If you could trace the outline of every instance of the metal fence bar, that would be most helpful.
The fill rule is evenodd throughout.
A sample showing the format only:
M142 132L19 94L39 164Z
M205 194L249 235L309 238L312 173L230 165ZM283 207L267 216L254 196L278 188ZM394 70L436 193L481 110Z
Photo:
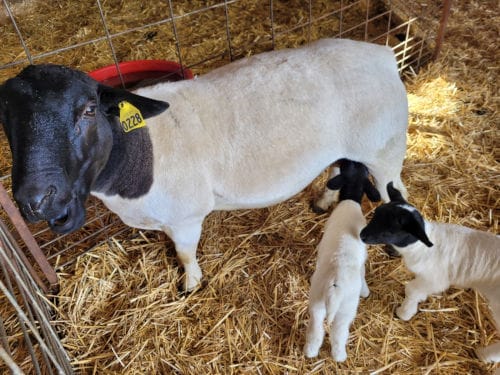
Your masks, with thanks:
M30 52L26 44L19 28L12 13L9 5L7 1L8 0L3 0L3 3L7 13L13 24L15 30L20 40L22 46L26 54L27 58L31 65L33 62L33 60Z
M25 338L25 342L32 358L35 369L39 368L35 349L31 341L31 337L35 338L47 365L54 366L59 374L71 374L72 370L66 353L58 337L51 324L47 307L47 301L42 297L42 293L37 284L30 276L23 261L19 256L19 251L16 251L17 243L11 241L5 225L0 221L1 244L0 249L0 263L5 279L5 283L0 280L0 289L16 312L21 327ZM15 289L10 277L14 280L27 312L23 310L20 304L12 294ZM36 373L41 373L38 369Z
M100 16L103 26L108 44L111 51L112 57L118 73L122 86L125 88L125 84L120 67L119 63L113 44L107 24L100 0L96 0L96 2L98 6Z
M228 6L227 0L224 0L225 21L226 30L226 34L228 46L228 50L230 58L230 62L234 60L232 45L231 40L231 34L229 24L229 17Z
M452 2L452 0L443 0L443 9L440 21L440 24L436 39L436 43L433 56L433 60L437 58L441 50L442 45L444 38L446 27L448 20L451 8Z
M54 270L47 260L21 216L19 212L10 199L2 184L0 184L0 206L2 206L11 219L19 234L25 243L28 249L40 267L51 287L58 284L57 276Z

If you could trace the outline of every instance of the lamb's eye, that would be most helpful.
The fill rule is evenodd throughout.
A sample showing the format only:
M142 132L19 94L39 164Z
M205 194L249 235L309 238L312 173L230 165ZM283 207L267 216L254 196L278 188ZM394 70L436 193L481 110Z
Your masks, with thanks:
M84 115L88 117L94 117L96 113L96 104L93 103L88 105L87 106L84 111Z

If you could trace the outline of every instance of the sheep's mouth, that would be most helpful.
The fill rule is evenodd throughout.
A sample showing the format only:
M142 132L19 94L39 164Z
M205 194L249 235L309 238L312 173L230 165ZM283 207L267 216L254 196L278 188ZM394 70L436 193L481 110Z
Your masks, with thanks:
M48 220L48 224L53 231L57 233L64 234L72 232L80 228L84 224L85 218L85 210L76 198L75 198L65 207L62 213L53 219Z

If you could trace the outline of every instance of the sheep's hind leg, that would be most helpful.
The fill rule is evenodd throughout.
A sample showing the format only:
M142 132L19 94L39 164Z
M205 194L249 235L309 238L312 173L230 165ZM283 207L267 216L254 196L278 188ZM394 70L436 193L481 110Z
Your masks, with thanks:
M393 169L387 168L387 166L382 165L380 166L373 166L369 167L369 170L375 180L375 184L380 194L383 201L389 202L389 197L387 191L387 183L392 182L394 187L399 190L404 198L407 199L408 194L406 188L403 183L400 174L402 169Z
M320 198L313 202L311 206L313 211L317 213L322 213L326 212L333 203L338 201L338 190L332 190L325 186L324 191ZM338 166L333 163L329 168L327 181L341 173Z
M197 261L196 254L197 248L201 234L203 220L198 221L193 221L165 229L165 231L173 241L175 245L178 260L182 264L184 271L183 291L188 292L193 290L200 285L202 276L202 272Z
M476 354L481 361L486 362L500 363L500 342L498 342L482 348L480 348L476 350Z

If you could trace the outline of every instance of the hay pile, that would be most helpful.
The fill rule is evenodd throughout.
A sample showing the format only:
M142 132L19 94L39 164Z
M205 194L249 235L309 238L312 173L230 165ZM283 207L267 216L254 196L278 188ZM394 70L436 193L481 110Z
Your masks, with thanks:
M474 348L498 340L491 317L484 300L473 291L454 289L420 303L420 313L408 323L394 318L394 310L403 299L405 282L412 277L399 260L388 258L380 247L370 247L366 273L371 295L360 303L357 317L351 329L347 362L335 363L329 357L329 344L325 343L317 359L304 359L303 350L309 282L316 258L315 245L319 242L327 215L316 215L309 210L309 203L325 184L324 174L297 196L281 204L265 209L213 213L206 220L198 253L205 280L203 288L188 296L179 295L177 288L181 275L171 241L160 233L144 232L134 239L120 239L94 250L60 272L61 286L58 305L59 323L64 343L77 370L82 373L115 374L173 373L190 374L286 374L349 374L353 373L416 374L489 374L495 367L483 364L475 358ZM428 219L457 223L498 234L499 200L498 58L494 26L500 22L493 0L472 3L456 0L441 58L413 76L406 76L411 111L407 157L403 174L412 201ZM98 62L92 57L84 64L78 56L80 65L86 67ZM374 206L366 202L363 210L368 213Z
M326 215L315 216L308 208L309 201L323 185L325 176L321 176L306 190L287 202L267 209L214 213L206 220L198 257L207 282L202 289L187 296L180 296L176 290L180 275L171 241L154 233L146 233L134 240L115 242L109 247L103 247L79 259L71 273L62 273L59 312L64 323L64 340L77 368L86 373L222 373L379 373L486 374L495 368L478 362L472 348L497 340L490 314L482 298L473 291L454 289L420 304L420 313L408 323L394 318L394 308L402 301L404 284L411 277L399 259L389 259L379 247L370 247L367 280L372 292L369 298L361 301L358 315L352 327L346 363L337 364L328 357L329 347L325 343L318 359L306 360L302 354L305 328L309 278L314 270L315 250ZM455 4L443 53L440 59L413 77L407 77L411 113L408 152L403 175L412 201L430 219L457 223L497 233L499 213L498 117L496 51L489 38L495 19L492 2L471 5L464 1ZM372 208L368 202L364 208L367 213Z

